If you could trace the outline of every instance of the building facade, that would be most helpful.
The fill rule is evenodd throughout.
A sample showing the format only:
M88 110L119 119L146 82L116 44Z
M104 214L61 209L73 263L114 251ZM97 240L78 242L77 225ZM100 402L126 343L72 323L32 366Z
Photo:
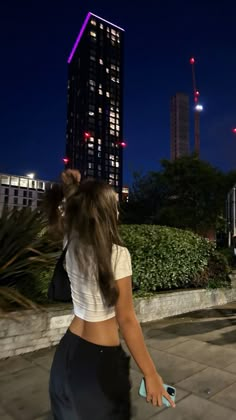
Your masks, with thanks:
M4 207L6 207L10 210L14 209L20 209L25 207L29 207L33 210L40 207L46 188L50 188L52 184L49 182L41 180L33 179L27 176L20 176L0 173L0 215Z
M171 159L172 161L179 158L184 156L189 155L190 150L189 135L189 99L188 95L182 93L178 93L171 97L171 119L170 123L171 131Z
M126 144L123 140L123 46L124 30L117 26L91 13L88 13L68 60L68 83L67 106L66 153L65 163L67 168L76 168L80 170L82 179L88 177L104 179L116 189L120 196L122 192L123 154L123 148Z

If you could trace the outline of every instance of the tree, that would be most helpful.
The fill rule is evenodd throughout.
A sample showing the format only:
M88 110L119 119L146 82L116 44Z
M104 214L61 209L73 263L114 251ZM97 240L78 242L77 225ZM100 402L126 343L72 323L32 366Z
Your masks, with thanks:
M203 233L216 228L218 218L224 216L225 201L228 187L232 182L233 174L229 178L219 170L208 163L199 159L194 155L178 159L173 162L165 160L161 161L162 169L158 172L151 172L144 176L136 175L130 198L130 202L127 206L129 213L129 219L136 218L136 221L129 220L134 223L153 223L182 228L187 228L199 233ZM135 215L131 216L135 208L136 210Z

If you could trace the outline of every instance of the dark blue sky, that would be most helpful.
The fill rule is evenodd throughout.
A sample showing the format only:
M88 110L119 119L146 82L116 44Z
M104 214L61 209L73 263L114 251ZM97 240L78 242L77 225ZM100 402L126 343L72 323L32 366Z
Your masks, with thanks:
M8 0L0 9L1 62L0 69L1 92L0 97L0 172L7 172L19 174L35 171L38 177L46 179L56 179L62 167L65 145L67 64L67 59L87 12L91 11L125 28L125 127L124 138L128 144L125 153L124 162L125 166L124 181L130 183L134 169L145 171L158 169L160 159L170 157L169 122L169 97L177 91L192 93L191 69L189 63L190 56L194 55L198 61L196 66L198 85L205 109L201 122L201 157L224 170L236 168L236 136L231 133L232 127L236 126L236 27L235 23L236 3L231 0L219 1L209 1L210 5L204 5L207 1L160 0L132 1L114 1L36 0L15 1Z

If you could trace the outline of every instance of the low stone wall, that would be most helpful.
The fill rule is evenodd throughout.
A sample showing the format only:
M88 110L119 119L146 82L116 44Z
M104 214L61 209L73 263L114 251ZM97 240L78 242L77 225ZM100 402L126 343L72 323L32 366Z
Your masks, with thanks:
M5 358L21 354L56 345L67 329L73 317L71 305L56 305L45 308L44 311L36 312L29 310L24 310L11 313L11 317L0 319L0 358ZM137 316L139 321L143 323L197 310L225 304L229 302L236 301L236 288L226 289L206 290L202 289L196 290L188 290L164 293L160 293L156 297L143 299L139 298L135 299L134 303Z
M223 305L229 302L236 301L236 287L231 289L220 289L208 290L202 289L192 290L188 290L166 293L160 293L155 297L148 299L135 299L134 305L139 321L143 323L157 320L202 309L210 308L210 307Z

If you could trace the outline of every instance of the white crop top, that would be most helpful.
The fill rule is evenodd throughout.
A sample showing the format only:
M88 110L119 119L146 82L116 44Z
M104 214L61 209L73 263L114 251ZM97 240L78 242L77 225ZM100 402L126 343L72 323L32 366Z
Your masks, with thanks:
M115 307L108 307L105 304L96 278L92 270L89 278L85 278L83 274L79 271L79 267L73 249L73 245L69 245L66 255L66 268L70 281L71 285L72 303L73 301L74 314L84 320L92 322L107 320L115 316ZM116 281L117 280L132 275L132 271L130 254L127 248L116 245L113 245L111 262Z

